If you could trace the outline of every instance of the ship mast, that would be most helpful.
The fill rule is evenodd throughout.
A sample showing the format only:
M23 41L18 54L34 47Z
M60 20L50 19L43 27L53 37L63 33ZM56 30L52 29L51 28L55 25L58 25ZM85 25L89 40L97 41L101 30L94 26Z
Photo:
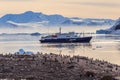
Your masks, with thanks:
M59 27L59 32L61 35L61 27Z

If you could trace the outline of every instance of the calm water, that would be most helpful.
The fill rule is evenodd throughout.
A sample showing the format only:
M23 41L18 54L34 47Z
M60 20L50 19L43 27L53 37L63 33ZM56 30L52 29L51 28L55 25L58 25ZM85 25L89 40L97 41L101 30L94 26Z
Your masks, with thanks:
M27 51L31 51L35 52L35 53L39 51L39 52L48 53L65 54L73 56L74 55L78 55L85 56L96 59L104 60L108 61L112 63L119 64L120 66L120 36L110 35L92 35L94 36L91 42L92 43L82 43L84 44L80 43L78 45L78 43L56 44L42 44L39 42L40 36L21 35L0 35L0 53L1 53L5 54L10 52L11 53L17 52L18 50L22 48Z

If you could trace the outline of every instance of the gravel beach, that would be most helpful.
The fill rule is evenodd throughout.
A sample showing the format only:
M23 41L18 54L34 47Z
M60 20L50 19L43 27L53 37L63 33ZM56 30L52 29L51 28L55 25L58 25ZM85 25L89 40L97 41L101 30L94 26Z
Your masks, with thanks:
M91 58L80 56L72 56L72 57L67 55L55 54L51 53L47 54L44 54L39 52L36 54L16 54L18 53L12 54L5 54L7 55L0 54L0 80L119 80L120 72L120 66L116 65L117 64L112 64L108 62L99 60L94 60Z

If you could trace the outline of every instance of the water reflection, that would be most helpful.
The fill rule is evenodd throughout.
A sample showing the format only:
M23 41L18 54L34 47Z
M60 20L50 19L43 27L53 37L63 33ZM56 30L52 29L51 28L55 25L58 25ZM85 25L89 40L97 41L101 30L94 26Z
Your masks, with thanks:
M117 41L115 40L120 41L120 35L108 34L103 34L99 35L101 34L97 34L96 33L95 38L98 39L102 40L100 39L105 40L112 40Z
M119 41L116 47L119 52L120 50L120 43Z
M41 44L42 51L50 52L54 52L60 54L58 53L63 54L67 54L72 56L72 55L76 54L76 51L81 50L80 51L80 52L84 52L84 49L89 48L89 49L92 48L92 44L90 43L63 43L55 44L51 44L45 43L47 44ZM45 50L44 51L44 49L45 49ZM77 50L77 49L78 49L78 50Z
M42 42L41 47L49 47L47 48L52 47L60 48L65 47L69 49L71 49L72 47L72 49L79 46L80 47L81 46L85 47L89 47L92 46L91 43L53 43L55 44L51 43L45 43L43 44Z

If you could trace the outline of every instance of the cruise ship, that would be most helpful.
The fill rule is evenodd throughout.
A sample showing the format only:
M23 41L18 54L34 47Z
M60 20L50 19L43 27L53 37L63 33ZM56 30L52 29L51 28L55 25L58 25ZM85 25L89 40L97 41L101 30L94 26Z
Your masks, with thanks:
M60 32L58 33L56 33L54 34L41 37L41 39L39 41L42 43L89 43L91 41L92 37L93 36L83 36L83 34L79 34L74 32L65 33L61 33L61 28L60 27Z

